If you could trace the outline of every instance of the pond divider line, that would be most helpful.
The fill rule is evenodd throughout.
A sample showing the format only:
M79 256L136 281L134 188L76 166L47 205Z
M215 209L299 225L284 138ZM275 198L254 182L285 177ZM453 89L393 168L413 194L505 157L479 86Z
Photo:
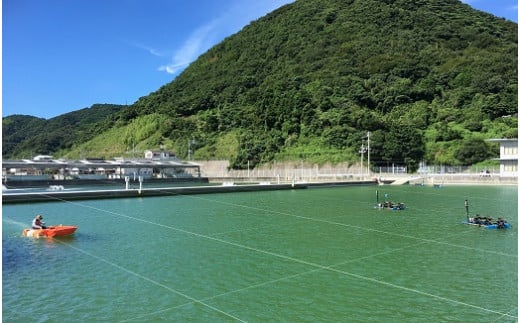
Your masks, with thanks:
M505 314L502 315L498 318L492 321L493 322L497 322L507 316L508 316L510 315L506 315L508 314L516 310L518 310L518 306L515 307L511 309L507 312L507 314Z
M190 303L196 303L209 308L214 311L222 314L235 320L242 322L247 322L231 314L224 311L204 302L203 300L199 300L193 297L179 291L164 284L158 282L154 280L136 272L128 269L122 266L86 251L80 248L78 248L68 243L53 238L54 240L88 256L96 259L120 270L141 279L146 281L152 284L165 289L173 293L183 297L190 300Z
M468 246L449 243L432 239L427 239L419 237L380 230L352 225L339 222L297 215L279 211L262 209L257 207L238 204L209 199L197 196L189 195L185 197L196 199L199 199L211 202L245 208L260 211L269 212L275 214L283 215L302 219L317 222L357 229L367 231L375 232L387 235L395 236L439 244L458 248L462 248L480 252L489 253L502 256L518 258L518 255L514 254L509 254L492 250L481 249Z
M140 219L125 215L120 215L128 218L170 229L190 235L214 241L263 254L313 267L317 270L322 269L378 284L413 293L443 301L460 305L496 314L513 318L519 318L510 314L497 311L480 306L460 301L411 288L391 283L377 279L360 275L346 271L304 260L261 249L230 241L225 240L178 228L146 220ZM246 322L238 318L206 303L202 300L198 300L163 284L157 282L147 277L127 269L121 266L95 255L68 244L72 248L85 254L95 258L108 264L142 279L182 296L192 301L205 306L213 310L240 321ZM429 240L423 240L425 244Z
M252 251L306 265L316 268L338 273L348 276L405 291L436 299L447 302L465 306L492 313L517 319L518 317L510 314L497 311L472 304L456 300L411 288L395 284L349 272L337 269L331 267L269 251L260 249L242 244L194 232L171 226L162 224L139 218L82 204L81 203L66 201L75 204L79 204L85 207L108 213L114 215L157 226L169 229L189 235L233 246L243 249ZM75 249L109 264L159 286L163 287L207 307L240 321L242 320L209 305L188 295L182 293L137 273L128 270L123 267L95 255L89 253L73 246L70 246ZM365 228L341 223L301 216L288 214L289 213L270 211L274 213L286 215L304 219L309 219L321 222L377 232L410 238L420 241L444 244L445 245L451 245L453 244L445 243L430 239L426 239L405 235L395 234L379 230ZM207 200L224 204L239 206L239 204L221 202L207 199ZM259 208L246 206L241 207L260 210ZM462 247L457 245L452 246ZM507 256L511 255L503 254Z
M307 271L278 278L260 283L254 284L249 286L215 295L201 299L202 301L206 301L237 293L248 290L276 283L282 281L287 280L298 277L307 275L325 270L321 268L314 268L314 269ZM383 252L377 253L370 255L348 260L335 264L326 267L334 267L350 263L391 253L416 246L422 244L426 244L426 242L419 242L390 250ZM143 318L157 314L173 310L188 305L193 304L193 302L188 302L186 303L152 312L142 316L126 320L121 322L127 322Z
M347 224L344 223L308 217L278 211L263 209L257 207L238 204L234 203L224 202L212 199L204 198L197 195L173 193L166 191L162 196L182 196L194 199L198 199L210 202L250 209L276 214L284 215L307 220L325 223L335 225L352 228L395 236L440 244L458 248L460 248L503 256L509 257L518 258L518 255L477 248L472 247L465 245L460 245L431 239L427 239L413 236L390 232ZM136 220L140 221L144 221L144 220L114 212L92 207L73 201L62 199L55 196L49 196L49 198L58 201L82 205L91 208Z

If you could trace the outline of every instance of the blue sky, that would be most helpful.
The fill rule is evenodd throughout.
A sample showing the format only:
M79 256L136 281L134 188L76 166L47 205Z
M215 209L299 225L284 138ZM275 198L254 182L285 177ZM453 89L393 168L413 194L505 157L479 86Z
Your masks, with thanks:
M76 0L3 0L2 19L2 116L23 114L49 118L99 103L132 104L141 96L145 96L173 80L190 62L226 37L239 31L242 27L275 9L295 0ZM517 22L517 0L463 0L474 8Z

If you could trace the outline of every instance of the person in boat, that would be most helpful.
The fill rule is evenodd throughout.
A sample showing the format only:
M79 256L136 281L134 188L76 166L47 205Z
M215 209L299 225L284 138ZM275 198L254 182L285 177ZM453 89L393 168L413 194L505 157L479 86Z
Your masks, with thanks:
M43 217L39 214L33 219L32 224L32 229L46 229L45 222L41 221L43 220Z
M501 218L498 218L497 223L497 228L501 229L505 229L506 227L507 221Z
M473 218L472 223L480 225L483 225L484 223L484 218L482 217L478 214Z
M489 225L489 222L488 217L484 216L480 216L479 219L479 224L482 225Z

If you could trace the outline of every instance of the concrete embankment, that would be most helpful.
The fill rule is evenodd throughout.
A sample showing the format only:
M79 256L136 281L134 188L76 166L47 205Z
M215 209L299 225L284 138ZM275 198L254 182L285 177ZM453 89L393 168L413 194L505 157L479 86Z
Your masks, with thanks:
M207 186L171 187L136 189L93 190L77 191L62 191L28 192L12 193L3 191L2 200L3 204L42 202L71 201L76 200L123 198L161 196L167 196L218 193L245 192L277 190L305 189L311 187L337 186L354 185L365 185L376 184L372 181L353 181L349 182L323 183L266 184L223 185Z
M518 185L518 177L512 177L488 176L483 176L476 174L428 174L421 176L398 176L386 177L385 179L395 185L401 185L405 184L416 185L428 185L432 186L447 185Z
M3 185L10 189L23 188L33 188L55 186L73 187L90 186L111 186L118 185L124 188L125 184L125 179L75 179L57 180L53 179L51 180L12 180L4 181ZM146 178L144 182L147 185L169 184L173 185L177 184L192 183L208 183L208 178L199 178L187 177L185 178ZM130 179L130 183L133 185L139 184L137 179Z

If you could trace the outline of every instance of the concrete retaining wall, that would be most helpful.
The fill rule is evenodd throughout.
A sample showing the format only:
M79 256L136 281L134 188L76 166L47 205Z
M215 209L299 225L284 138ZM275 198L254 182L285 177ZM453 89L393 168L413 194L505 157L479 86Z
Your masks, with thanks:
M230 181L227 185L203 186L179 187L155 188L120 190L106 190L74 191L28 192L3 194L2 201L5 204L20 203L43 202L50 202L93 199L126 198L139 197L162 196L168 196L198 194L220 193L243 192L261 191L278 190L305 189L311 187L336 186L359 185L374 185L376 182L368 181L364 182L356 181L351 181L347 182L325 183L306 183L284 184L262 184L236 185Z

